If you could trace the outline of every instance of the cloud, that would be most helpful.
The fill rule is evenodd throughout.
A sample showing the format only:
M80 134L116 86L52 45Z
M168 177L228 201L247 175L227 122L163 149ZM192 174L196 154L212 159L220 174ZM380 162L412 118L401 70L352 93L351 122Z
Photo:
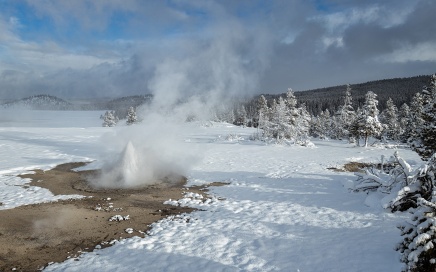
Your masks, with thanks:
M434 69L429 68L434 61L435 50L431 46L434 42L436 30L431 18L432 11L436 9L436 1L390 1L381 3L377 1L322 1L327 7L311 16L307 16L296 35L288 42L276 45L271 63L272 69L266 73L262 80L262 89L266 92L284 92L288 86L296 90L302 90L349 83L356 83L385 78L409 76L434 73ZM406 50L415 50L406 58Z
M381 56L376 59L383 62L400 63L414 62L418 61L425 62L436 62L436 42L423 42L425 43L420 43L413 45L406 45L391 52L387 54Z
M206 92L213 85L233 94L233 90L244 93L283 92L289 87L299 90L400 76L411 76L423 72L428 74L434 72L428 64L434 62L431 46L435 43L436 26L433 21L436 2L423 0L415 1L344 1L340 0L310 1L189 1L185 0L167 1L110 0L106 1L29 1L25 2L27 17L22 17L11 8L0 11L0 78L1 94L19 95L44 90L53 94L82 97L86 95L101 96L139 93L161 89L177 88L178 95ZM414 50L406 58L406 50ZM229 65L228 72L223 69L223 65ZM209 82L224 80L217 85ZM234 78L246 77L245 82ZM22 81L11 81L12 76ZM32 18L39 23L31 25ZM165 78L173 80L164 83Z

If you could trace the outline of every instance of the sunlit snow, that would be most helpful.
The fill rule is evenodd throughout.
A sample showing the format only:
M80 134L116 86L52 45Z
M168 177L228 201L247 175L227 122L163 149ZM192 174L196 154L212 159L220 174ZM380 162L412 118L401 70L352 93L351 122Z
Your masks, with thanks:
M314 141L315 147L269 145L248 140L254 129L216 123L186 123L184 132L179 135L181 142L203 150L203 159L188 171L188 185L201 185L213 182L223 182L229 185L212 188L208 199L189 192L181 199L167 200L169 204L195 207L200 210L189 214L171 217L155 223L145 238L137 237L120 241L110 247L83 254L78 260L68 260L63 263L49 265L44 271L109 271L330 271L400 271L402 266L394 247L401 239L397 224L404 220L404 215L387 213L374 201L365 200L366 194L350 193L347 189L355 178L352 173L334 172L326 168L341 166L348 161L379 162L381 154L388 158L396 150L380 147L355 147L344 142L330 141ZM95 161L88 167L99 167L105 150L104 135L119 130L130 129L125 126L110 128L100 127L100 112L42 112L40 120L36 114L0 121L0 195L1 209L10 209L21 205L56 200L66 196L54 196L44 188L23 186L30 181L21 179L15 176L36 168L49 169L57 164L74 161ZM410 150L400 149L400 153L412 166L420 163L419 157Z

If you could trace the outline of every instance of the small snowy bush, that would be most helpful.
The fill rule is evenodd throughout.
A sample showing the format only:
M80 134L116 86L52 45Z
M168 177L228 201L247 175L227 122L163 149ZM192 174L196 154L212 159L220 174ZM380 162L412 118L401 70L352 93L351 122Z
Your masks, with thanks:
M237 134L230 134L226 136L225 140L231 142L236 142L243 141L244 139L243 137Z
M358 177L354 186L354 191L377 191L387 195L383 199L383 207L395 211L404 211L418 206L417 201L421 198L430 201L433 188L432 182L426 177L429 167L428 163L416 169L412 169L410 165L395 152L394 156L384 165L383 160L380 169L373 167L365 169L363 173L355 173Z

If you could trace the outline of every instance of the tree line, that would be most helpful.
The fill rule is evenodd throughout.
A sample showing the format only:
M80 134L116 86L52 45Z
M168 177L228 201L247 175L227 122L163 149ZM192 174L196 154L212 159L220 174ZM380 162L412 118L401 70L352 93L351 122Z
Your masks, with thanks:
M345 139L358 145L363 141L363 145L368 146L370 137L383 141L392 140L410 144L424 159L429 158L436 149L436 127L435 120L436 74L429 77L429 81L421 86L422 92L416 92L409 98L410 104L404 102L399 108L395 102L394 98L389 97L382 108L376 92L367 91L362 102L355 106L352 85L345 86L344 95L339 96L340 102L337 107L331 111L327 108L316 115L310 114L305 104L298 101L297 96L290 88L284 96L280 95L269 100L264 95L260 95L254 102L242 103L237 103L219 111L215 112L214 119L218 121L224 121L241 126L258 127L258 132L255 138L263 140L274 140L278 142L288 141L300 144L306 143L309 137L327 138L341 140Z

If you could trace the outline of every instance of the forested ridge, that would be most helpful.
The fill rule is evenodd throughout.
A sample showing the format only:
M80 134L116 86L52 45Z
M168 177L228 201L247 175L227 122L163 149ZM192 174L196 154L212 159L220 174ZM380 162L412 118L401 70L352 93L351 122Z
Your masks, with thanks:
M379 110L382 111L385 109L387 101L390 97L398 108L404 103L410 104L412 98L414 94L421 91L430 81L430 75L423 75L414 77L402 78L386 79L356 84L350 84L353 101L353 107L357 109L363 105L365 100L365 95L369 90L377 94L379 104ZM299 104L305 104L308 112L314 116L318 116L323 111L327 109L331 112L335 112L342 103L344 95L346 89L346 85L335 86L304 91L294 91L295 96L298 100ZM284 93L275 95L268 94L264 94L265 98L270 102L274 99L278 100L279 96L286 97L286 89Z

